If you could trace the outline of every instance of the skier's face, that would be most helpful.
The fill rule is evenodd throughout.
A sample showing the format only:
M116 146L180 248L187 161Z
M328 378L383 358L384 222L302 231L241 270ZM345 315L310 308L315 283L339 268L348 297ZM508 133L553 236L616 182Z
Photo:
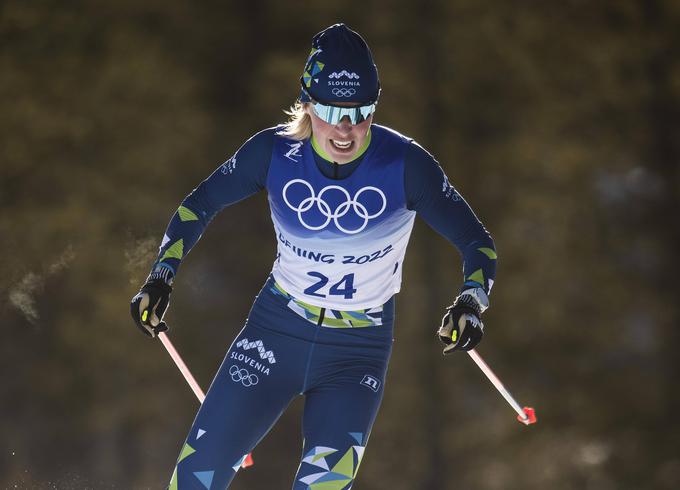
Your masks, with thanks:
M348 163L354 159L356 154L364 146L372 120L372 115L360 123L354 125L350 122L349 117L343 118L339 123L334 125L326 122L316 115L310 104L306 104L305 109L311 118L313 136L316 142L327 155L335 162L339 164Z

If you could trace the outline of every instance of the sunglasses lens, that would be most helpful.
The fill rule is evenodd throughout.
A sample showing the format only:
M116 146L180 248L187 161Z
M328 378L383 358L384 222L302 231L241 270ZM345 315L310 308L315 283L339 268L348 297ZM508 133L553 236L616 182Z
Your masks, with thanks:
M372 105L359 107L359 112L360 122L364 120L368 119L375 110L375 104L370 104Z
M339 123L344 117L348 117L352 125L362 122L369 118L371 114L375 111L375 104L357 107L343 107L331 106L318 103L313 103L313 108L316 115L327 123L334 125Z

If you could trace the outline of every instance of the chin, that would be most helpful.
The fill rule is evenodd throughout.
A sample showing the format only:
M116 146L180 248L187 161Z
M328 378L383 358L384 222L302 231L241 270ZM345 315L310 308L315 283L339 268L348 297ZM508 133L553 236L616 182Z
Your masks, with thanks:
M343 163L347 163L354 159L356 152L350 155L346 154L340 154L340 155L333 153L329 153L329 156L331 156L334 162L342 164Z

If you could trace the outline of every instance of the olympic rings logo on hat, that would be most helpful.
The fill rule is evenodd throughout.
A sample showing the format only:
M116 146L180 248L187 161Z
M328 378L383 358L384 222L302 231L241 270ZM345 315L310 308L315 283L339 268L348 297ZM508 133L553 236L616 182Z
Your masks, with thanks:
M386 207L386 197L380 189L372 186L367 186L359 189L352 198L348 191L342 187L335 185L330 185L323 188L317 196L311 184L302 179L293 179L284 186L282 193L284 201L292 211L296 211L301 224L306 228L313 231L321 230L327 227L332 219L339 230L347 234L356 234L365 229L370 219L375 218L382 214ZM288 190L294 184L303 184L308 190L310 195L304 199L296 206L289 201L287 194ZM369 213L367 207L358 200L361 195L370 192L377 193L382 203L380 209L374 213ZM339 219L348 214L351 208L359 218L363 219L363 224L356 229L351 230L345 228L340 224ZM326 219L322 224L314 226L306 223L303 215L315 205L318 210ZM337 190L343 194L345 201L338 205L335 210L331 210L331 206L323 199L324 194L332 190Z
M250 374L246 369L242 369L235 365L232 365L229 370L231 377L234 382L240 382L244 387L248 387L256 385L259 381L258 376L254 374Z
M335 87L337 88L333 88L332 93L334 95L337 97L349 97L353 96L356 92L357 91L353 88L339 88Z

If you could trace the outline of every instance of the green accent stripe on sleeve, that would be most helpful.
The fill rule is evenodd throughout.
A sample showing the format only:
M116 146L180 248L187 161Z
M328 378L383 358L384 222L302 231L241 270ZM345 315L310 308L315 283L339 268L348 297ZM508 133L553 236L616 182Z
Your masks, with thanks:
M180 239L168 248L164 254L161 258L160 261L171 258L176 258L174 259L182 260L183 256L183 239Z
M476 249L483 253L490 259L495 260L497 259L497 255L495 251L490 248L485 247L481 248Z
M183 222L192 221L197 221L198 217L194 212L187 208L183 206L180 206L177 211L181 221Z
M482 269L479 269L466 278L466 280L474 281L484 286L485 282L485 281Z

